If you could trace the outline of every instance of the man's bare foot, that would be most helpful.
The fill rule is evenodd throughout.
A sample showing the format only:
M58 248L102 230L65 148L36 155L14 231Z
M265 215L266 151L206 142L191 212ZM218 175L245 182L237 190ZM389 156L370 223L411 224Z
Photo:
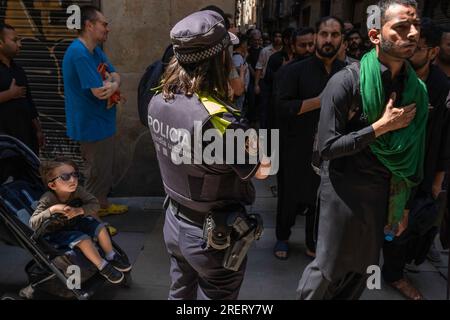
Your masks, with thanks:
M308 249L307 248L305 254L309 257L314 258L316 257L316 253Z
M416 289L408 279L404 278L400 279L400 280L390 283L391 286L397 290L405 297L408 299L413 300L423 300L424 298L418 289Z

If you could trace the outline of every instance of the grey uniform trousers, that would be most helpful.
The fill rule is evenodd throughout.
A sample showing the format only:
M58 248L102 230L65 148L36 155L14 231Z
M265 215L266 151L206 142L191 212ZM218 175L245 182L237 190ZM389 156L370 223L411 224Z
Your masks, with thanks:
M170 255L170 271L171 283L169 295L169 300L232 300L237 299L244 275L246 264L246 257L238 271L231 271L222 267L223 258L226 250L218 250L210 248L206 248L206 243L203 239L203 232L200 227L193 225L178 217L173 206L169 206L166 211L166 217L164 227L164 238L167 250Z

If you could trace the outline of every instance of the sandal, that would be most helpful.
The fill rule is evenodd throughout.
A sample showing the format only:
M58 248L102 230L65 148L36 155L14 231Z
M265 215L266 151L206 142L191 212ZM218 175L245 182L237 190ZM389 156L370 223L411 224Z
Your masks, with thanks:
M110 225L109 225L105 228L107 228L107 230L111 237L116 235L118 232L118 230L114 227Z
M408 299L413 300L423 300L424 298L418 289L416 289L408 279L404 278L400 279L400 280L390 283L390 287L391 286L398 291L405 297Z
M289 246L287 242L278 240L275 245L273 250L274 256L278 259L283 260L287 260L289 256ZM285 253L285 256L281 256L277 253Z
M112 204L108 206L110 207L100 209L98 212L98 216L100 217L104 217L108 215L113 215L126 213L128 210L128 206L116 204Z

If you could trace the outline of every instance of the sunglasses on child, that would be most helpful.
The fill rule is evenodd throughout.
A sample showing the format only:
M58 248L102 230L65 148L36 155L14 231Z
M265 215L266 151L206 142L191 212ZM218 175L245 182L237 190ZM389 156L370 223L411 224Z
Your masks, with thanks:
M64 173L57 177L49 181L49 183L53 182L59 179L66 182L70 180L71 178L72 177L76 179L78 179L80 176L79 172L75 171L74 172L68 173Z

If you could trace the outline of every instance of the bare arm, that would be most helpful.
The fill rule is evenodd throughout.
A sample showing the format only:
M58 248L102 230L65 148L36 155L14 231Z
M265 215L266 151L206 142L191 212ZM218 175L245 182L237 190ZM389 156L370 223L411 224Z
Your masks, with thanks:
M299 113L297 114L299 115L319 109L320 109L320 101L321 103L320 97L314 97L316 98L307 99L302 102Z
M118 88L120 87L121 83L121 78L119 73L115 72L113 73L111 73L112 82L116 83L118 84Z
M25 98L27 92L26 87L16 85L16 81L14 78L12 81L9 89L5 91L0 92L0 103L4 103L14 99Z
M435 199L437 199L442 190L442 186L444 181L445 176L445 172L443 170L442 172L438 172L436 173L432 187L432 194Z
M108 79L104 82L104 86L100 88L92 88L91 90L94 96L98 98L100 100L106 100L110 98L119 88L121 83L121 78L119 74L115 72L109 75Z
M241 77L237 77L239 78L230 79L229 82L230 85L233 91L234 95L239 96L243 95L245 91L245 84Z
M12 96L10 90L8 90L0 92L0 103L8 102L8 101L12 100Z
M255 175L255 178L259 180L263 180L267 178L268 177L271 170L272 165L271 164L270 159L264 156L257 171Z
M255 94L258 95L259 95L261 91L260 88L259 83L261 79L262 71L262 69L256 69L255 74Z

